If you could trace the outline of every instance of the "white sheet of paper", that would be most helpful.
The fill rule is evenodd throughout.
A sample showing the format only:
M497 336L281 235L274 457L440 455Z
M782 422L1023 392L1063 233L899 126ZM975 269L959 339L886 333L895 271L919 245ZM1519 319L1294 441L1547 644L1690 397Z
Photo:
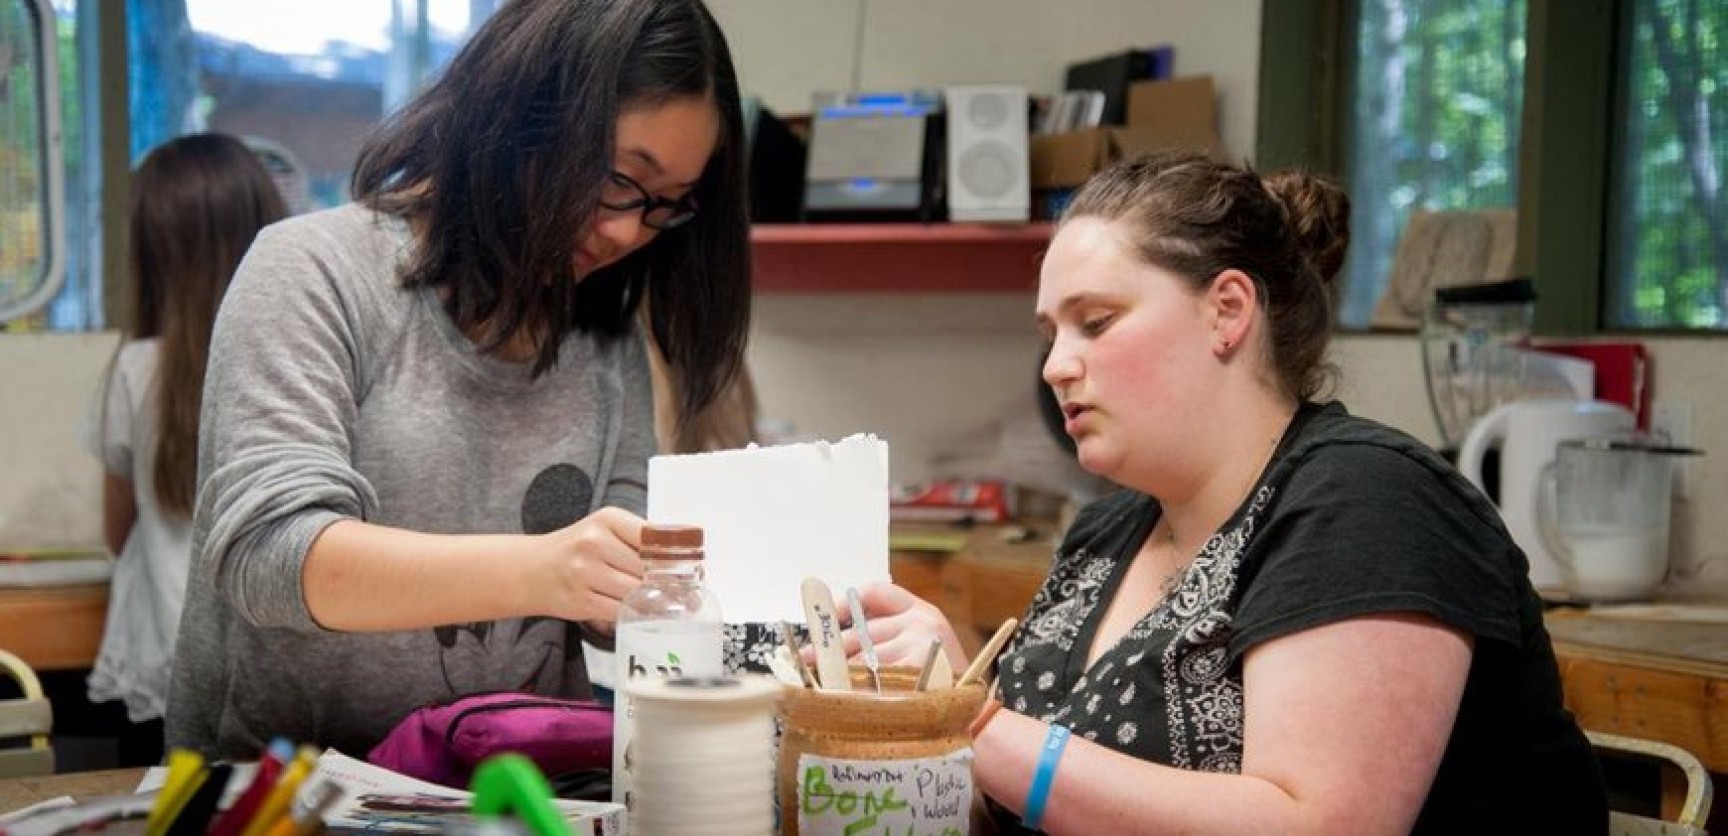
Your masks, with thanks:
M649 460L647 517L650 521L696 525L704 528L707 578L729 623L803 621L800 588L803 577L819 577L838 593L848 587L889 580L888 539L888 444L872 435L854 435L837 442L815 442L687 455L659 455Z

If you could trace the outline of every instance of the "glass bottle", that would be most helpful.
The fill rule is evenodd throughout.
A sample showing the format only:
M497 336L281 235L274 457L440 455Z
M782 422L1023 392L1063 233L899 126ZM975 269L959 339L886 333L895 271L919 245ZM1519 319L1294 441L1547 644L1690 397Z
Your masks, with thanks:
M615 648L617 693L613 748L613 800L628 804L630 777L629 745L636 707L625 689L630 680L646 677L717 677L725 675L723 651L723 620L719 601L704 583L703 529L695 526L651 523L642 528L640 556L644 565L644 581L621 600Z

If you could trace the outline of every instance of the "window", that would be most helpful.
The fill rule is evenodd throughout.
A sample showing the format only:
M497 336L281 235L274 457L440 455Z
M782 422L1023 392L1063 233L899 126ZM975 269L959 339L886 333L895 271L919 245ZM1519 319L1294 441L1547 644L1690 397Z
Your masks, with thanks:
M1618 174L1610 182L1615 194L1608 236L1606 314L1610 328L1728 329L1728 201L1722 178L1728 173L1728 42L1728 0L1632 0L1621 34L1624 58L1621 73L1622 132L1614 155Z
M9 0L0 10L0 323L34 313L58 292L64 276L64 193L59 153L59 113L55 18L44 0Z
M1382 291L1401 230L1412 209L1511 207L1518 211L1518 267L1538 283L1537 331L1546 334L1585 334L1607 330L1723 331L1728 328L1728 197L1723 191L1728 143L1728 0L1578 0L1497 4L1480 0L1281 0L1263 12L1260 166L1302 165L1343 175L1357 204L1355 239L1343 281L1339 320L1346 327L1364 327Z
M464 0L312 0L261 7L250 0L149 0L159 6L183 5L193 54L190 66L159 66L158 78L174 77L185 83L184 96L161 104L171 112L166 135L150 137L152 145L180 132L171 128L178 121L269 143L288 186L291 209L332 206L346 200L348 179L362 139L386 113L402 103L455 52L492 5ZM298 183L286 169L299 167Z
M1342 279L1339 320L1346 327L1365 328L1390 274L1395 246L1413 210L1512 208L1516 204L1518 139L1522 115L1525 37L1525 2L1517 0L1359 0L1353 37L1347 43L1354 69L1347 81L1345 174L1353 205L1351 254Z
M251 0L130 0L126 3L130 157L134 162L160 142L187 133L213 129L245 137L276 175L292 211L329 206L345 201L347 182L361 139L388 111L403 102L453 55L500 0L305 0L290 4L259 4ZM44 310L7 324L0 315L0 329L84 330L104 327L102 275L123 275L123 268L103 270L96 106L79 108L100 56L95 31L100 0L53 0L52 30L57 31L65 133L59 146L28 140L50 150L64 149L64 163L39 167L1 165L0 223L37 223L35 214L15 219L12 205L40 186L39 171L64 172L67 185L66 283ZM20 28L8 17L0 28L0 58L6 62L5 81L0 83L0 156L17 151L38 153L13 138L37 129L35 120L10 91L27 90L36 74L12 71L16 61L30 57L12 45ZM6 226L4 255L0 255L0 313L24 283L14 277L12 228ZM48 4L48 0L2 0L9 15Z

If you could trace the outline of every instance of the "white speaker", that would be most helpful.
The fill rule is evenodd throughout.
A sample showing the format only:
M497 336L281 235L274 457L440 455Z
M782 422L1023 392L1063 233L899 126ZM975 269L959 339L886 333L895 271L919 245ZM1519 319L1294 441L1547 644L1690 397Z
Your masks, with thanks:
M951 221L1026 222L1030 215L1028 139L1028 103L1025 88L1009 86L961 86L946 88L948 202Z

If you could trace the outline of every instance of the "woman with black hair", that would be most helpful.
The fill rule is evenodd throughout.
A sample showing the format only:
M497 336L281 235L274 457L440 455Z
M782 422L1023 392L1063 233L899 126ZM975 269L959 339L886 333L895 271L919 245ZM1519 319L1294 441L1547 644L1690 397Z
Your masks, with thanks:
M188 598L169 703L168 743L227 757L255 757L273 735L364 754L414 707L480 691L521 690L568 696L589 695L578 631L609 633L620 599L637 583L646 463L656 444L644 321L679 379L680 415L693 421L739 371L749 316L749 255L738 88L724 38L700 0L512 0L499 9L435 82L365 144L353 180L356 202L267 228L241 265L218 319L211 355Z

